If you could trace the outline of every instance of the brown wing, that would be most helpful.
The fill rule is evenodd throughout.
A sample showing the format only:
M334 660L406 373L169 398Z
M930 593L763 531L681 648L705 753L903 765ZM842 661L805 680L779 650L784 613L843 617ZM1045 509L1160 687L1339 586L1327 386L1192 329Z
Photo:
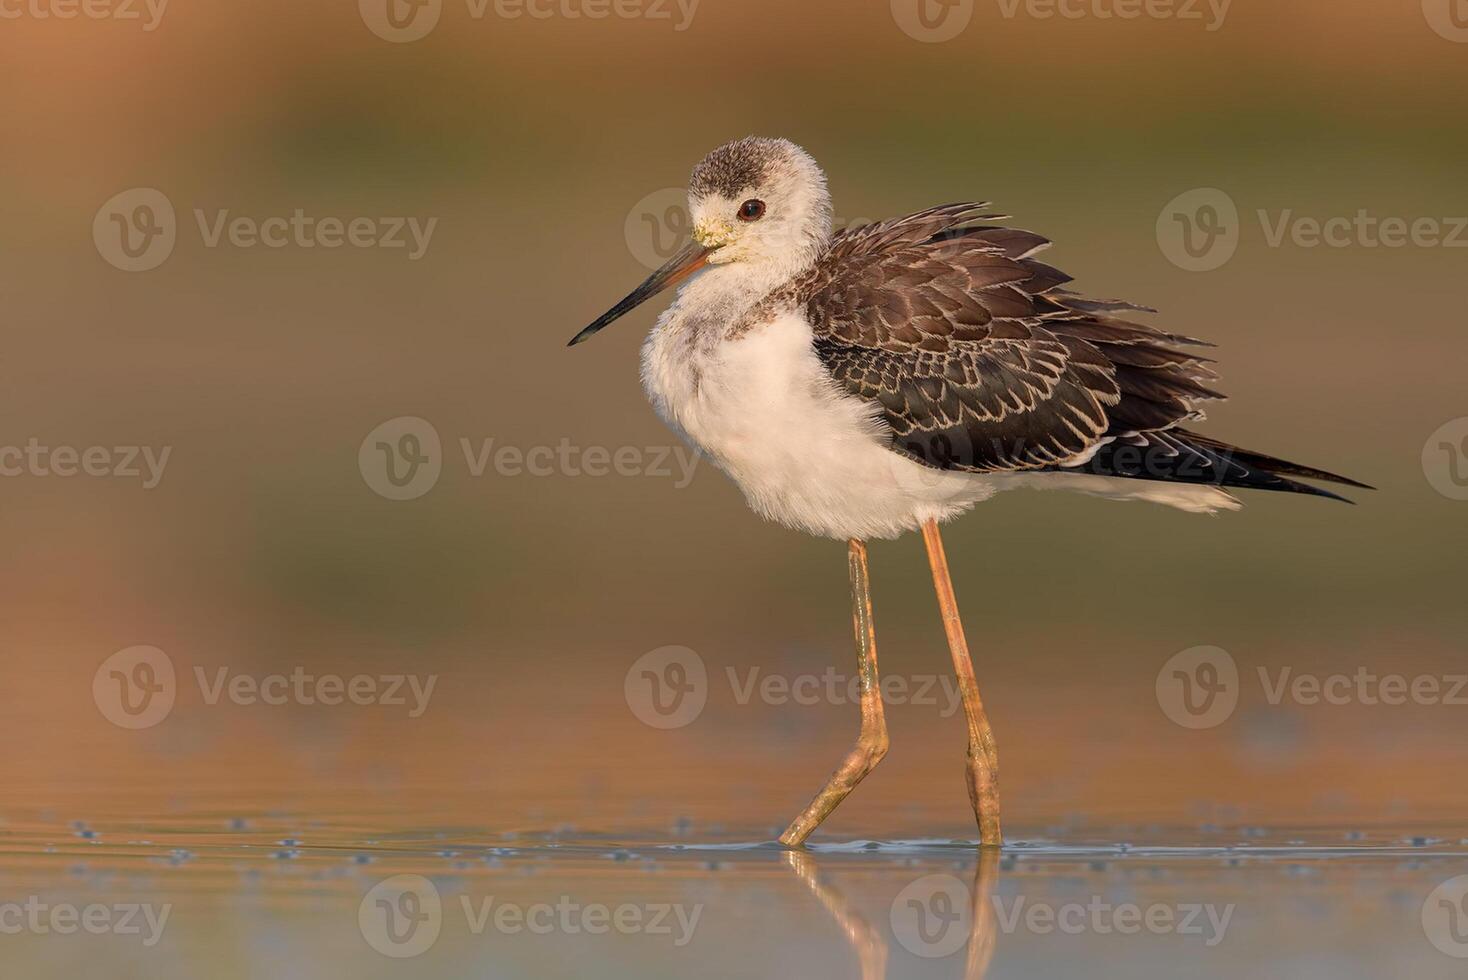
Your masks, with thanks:
M1000 216L982 214L983 205L957 204L839 232L817 268L799 285L797 295L814 327L816 350L835 380L849 393L870 401L892 430L893 448L936 467L987 472L1046 468L1082 460L1105 444L1200 417L1196 402L1223 397L1205 385L1215 377L1202 358L1179 348L1202 343L1122 319L1114 314L1140 308L1121 303L1086 300L1061 288L1070 277L1031 257L1050 243L1032 233L985 223Z

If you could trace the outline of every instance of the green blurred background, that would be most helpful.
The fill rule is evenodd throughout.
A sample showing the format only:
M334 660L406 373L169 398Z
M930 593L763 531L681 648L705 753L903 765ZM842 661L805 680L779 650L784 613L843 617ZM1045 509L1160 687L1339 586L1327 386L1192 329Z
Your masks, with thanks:
M1422 451L1434 429L1465 414L1465 250L1270 246L1255 213L1424 219L1468 215L1463 117L1468 48L1434 32L1419 0L1236 2L1217 31L1189 19L1044 19L979 1L959 36L938 44L908 36L889 5L702 0L691 19L504 17L447 3L433 32L408 44L383 40L351 3L173 4L152 32L127 22L22 18L0 22L4 323L0 444L172 446L163 481L25 475L0 479L7 683L0 687L0 722L11 745L0 770L16 808L174 806L416 808L503 826L666 826L681 816L775 827L804 803L856 730L852 706L740 705L719 679L698 721L670 733L643 726L622 696L626 671L644 652L674 644L697 650L714 678L752 666L788 677L850 667L843 547L759 523L724 477L705 464L685 489L662 477L470 475L458 440L516 446L670 447L673 441L643 400L636 369L648 309L573 352L564 341L645 275L645 218L709 148L749 132L795 139L827 167L838 216L880 218L951 200L987 199L1058 243L1048 256L1090 294L1156 305L1161 325L1216 342L1227 402L1210 411L1209 434L1358 477L1381 488L1354 506L1250 494L1244 512L1211 519L1078 497L1014 493L982 506L947 530L948 551L1003 755L1010 824L1021 831L1066 821L1186 820L1217 812L1258 821L1441 819L1462 812L1465 706L1268 706L1255 685L1227 724L1196 733L1169 723L1153 694L1158 668L1176 652L1203 643L1227 648L1244 671L1451 673L1465 668L1465 503L1432 489ZM136 643L159 646L181 669L439 674L439 692L420 720L373 709L210 706L185 684L172 717L147 732L118 730L92 704L91 675L109 654ZM830 824L832 833L965 833L961 720L915 706L892 709L893 755ZM420 261L399 250L205 247L193 212L438 219ZM910 538L871 552L883 669L899 676L945 673L947 657L920 547ZM1224 189L1243 215L1237 255L1213 272L1183 272L1159 248L1155 227L1166 204L1192 188ZM100 255L91 230L103 202L135 187L159 189L177 210L177 248L156 270L125 273ZM358 469L358 446L382 421L426 418L442 437L442 478L420 499L393 502L373 492Z

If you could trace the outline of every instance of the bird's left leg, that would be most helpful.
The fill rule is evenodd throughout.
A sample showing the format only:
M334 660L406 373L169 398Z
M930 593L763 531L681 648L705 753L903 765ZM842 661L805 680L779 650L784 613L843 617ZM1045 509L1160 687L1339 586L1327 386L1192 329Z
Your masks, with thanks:
M793 847L801 845L887 753L889 744L880 692L866 548L863 542L853 539L849 543L849 566L853 604L853 620L858 652L861 719L860 733L856 744L833 774L826 785L780 837L780 843Z

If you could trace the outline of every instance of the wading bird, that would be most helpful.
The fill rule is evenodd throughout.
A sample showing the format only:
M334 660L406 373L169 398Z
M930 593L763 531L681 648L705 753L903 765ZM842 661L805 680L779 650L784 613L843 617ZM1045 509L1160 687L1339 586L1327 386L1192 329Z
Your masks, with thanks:
M968 723L967 783L983 845L1002 843L996 745L979 695L938 526L1001 490L1023 487L1064 489L1111 498L1148 500L1203 514L1241 507L1230 487L1341 497L1299 482L1303 478L1366 487L1349 479L1226 444L1183 427L1204 418L1197 405L1219 397L1207 359L1188 349L1210 345L1125 318L1146 308L1085 298L1064 288L1071 278L1034 258L1050 242L1036 234L1003 226L984 204L953 204L832 233L832 204L823 172L803 149L786 140L748 137L717 148L694 168L689 189L692 240L622 301L571 339L578 344L670 286L683 286L642 347L642 382L659 417L736 481L756 513L788 527L848 542L860 681L861 725L858 741L824 787L779 839L799 846L887 753L888 740L880 694L865 541L921 530Z

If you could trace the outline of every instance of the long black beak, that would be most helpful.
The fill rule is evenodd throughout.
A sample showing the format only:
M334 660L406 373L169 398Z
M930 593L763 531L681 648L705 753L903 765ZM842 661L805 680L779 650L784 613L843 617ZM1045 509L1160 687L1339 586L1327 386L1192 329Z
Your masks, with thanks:
M712 249L691 241L626 297L570 340L567 346L574 346L588 339L603 328L659 293L677 284L705 265Z

